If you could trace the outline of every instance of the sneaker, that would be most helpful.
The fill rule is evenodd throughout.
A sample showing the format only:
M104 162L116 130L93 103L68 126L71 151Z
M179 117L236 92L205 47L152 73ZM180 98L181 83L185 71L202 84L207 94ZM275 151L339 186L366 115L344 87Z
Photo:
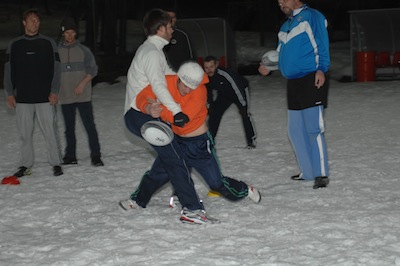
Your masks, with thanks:
M31 173L31 169L24 166L20 166L22 167L19 167L17 172L13 174L13 176L20 177L27 175L31 175L32 171Z
M63 172L61 166L54 166L53 169L53 174L54 176L58 176L63 175Z
M66 157L63 158L63 163L61 164L66 165L74 165L78 163L76 158L74 157L72 158Z
M92 156L91 162L93 166L104 166L104 164L101 159L100 156L94 156L93 158Z
M293 180L300 181L304 180L301 174L296 174L298 175L291 176L292 181Z
M248 193L247 197L251 200L256 203L259 203L261 200L261 195L257 188L251 187L249 185L248 189Z
M319 176L321 177L317 177L315 180L313 188L315 189L327 187L327 186L329 183L329 178L325 176Z
M209 222L212 223L214 219L210 220L207 216L205 211L201 209L195 210L189 210L186 208L184 208L181 212L180 221L184 223L195 224L205 224Z
M257 141L256 143L256 139L254 136L249 143L248 141L247 149L255 149L256 147Z
M255 149L256 147L256 145L252 143L247 145L247 149Z
M119 206L123 209L127 211L130 210L134 209L138 209L140 206L136 203L137 202L130 199L125 199L127 200L122 200L119 202Z

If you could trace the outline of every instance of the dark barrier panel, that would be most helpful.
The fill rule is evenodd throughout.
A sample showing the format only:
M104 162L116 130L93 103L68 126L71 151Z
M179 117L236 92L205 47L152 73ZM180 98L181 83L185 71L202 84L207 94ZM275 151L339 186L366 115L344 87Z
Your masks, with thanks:
M200 18L196 19L179 19L176 24L178 28L184 31L188 36L195 54L200 59L197 61L201 62L204 57L208 55L213 55L219 59L221 65L236 70L237 67L236 62L236 51L234 33L226 21L220 18Z

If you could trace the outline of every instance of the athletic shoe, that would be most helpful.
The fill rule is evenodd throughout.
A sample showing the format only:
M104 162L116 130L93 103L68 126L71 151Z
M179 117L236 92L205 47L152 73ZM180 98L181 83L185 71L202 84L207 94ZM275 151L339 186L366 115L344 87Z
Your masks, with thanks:
M53 174L54 176L58 176L63 175L63 172L61 166L54 166L53 169Z
M20 166L22 167L19 167L17 172L13 174L13 176L20 177L27 175L31 175L32 171L31 173L31 169L24 166Z
M298 175L291 176L291 179L294 180L298 181L302 181L305 179L303 179L301 174L296 174Z
M189 210L186 208L184 208L181 212L180 221L184 223L195 224L204 224L209 223L207 222L214 223L211 221L215 219L210 220L206 215L206 213L205 211L201 209L195 210Z
M127 211L135 209L138 209L140 207L136 202L136 201L129 199L125 199L127 200L122 200L119 202L119 206L123 209Z
M327 187L327 186L329 183L329 178L325 176L319 176L321 177L317 177L315 180L313 188L315 189Z
M74 165L78 163L76 158L74 157L72 158L66 157L63 158L63 163L61 164L66 165Z
M256 147L257 146L253 143L247 145L247 149L255 149Z
M91 162L93 166L104 166L104 164L101 159L100 156L95 156L91 158Z
M259 203L261 200L261 195L260 193L256 188L252 187L249 186L248 189L248 193L247 197L251 200L256 203Z

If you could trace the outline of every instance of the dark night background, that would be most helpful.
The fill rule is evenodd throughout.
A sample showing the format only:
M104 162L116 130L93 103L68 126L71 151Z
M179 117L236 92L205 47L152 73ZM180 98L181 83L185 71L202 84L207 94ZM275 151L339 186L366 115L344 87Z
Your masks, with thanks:
M203 0L199 1L191 0L2 0L0 4L0 23L6 23L10 20L20 19L23 12L30 7L38 8L45 16L60 20L66 16L73 16L80 22L86 22L85 39L85 44L90 47L95 54L102 71L96 81L109 80L126 71L133 55L127 55L126 45L128 21L132 20L141 21L145 13L152 8L174 9L179 19L214 17L220 17L225 19L234 31L272 32L276 33L285 17L278 7L277 0ZM308 5L321 11L327 17L329 24L330 41L349 40L349 10L395 8L400 8L400 0L306 0ZM0 51L0 76L4 63L4 51ZM19 31L22 35L22 26ZM108 65L111 70L106 70ZM106 77L108 73L111 77Z

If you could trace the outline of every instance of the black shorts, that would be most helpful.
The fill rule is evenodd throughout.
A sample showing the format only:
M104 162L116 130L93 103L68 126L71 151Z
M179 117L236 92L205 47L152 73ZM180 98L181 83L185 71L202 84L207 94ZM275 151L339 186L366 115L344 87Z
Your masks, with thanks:
M329 76L326 72L325 76L326 78L324 85L318 89L315 86L315 71L301 78L288 80L287 85L287 94L288 110L302 110L311 107L322 105L326 108L327 107L327 103L329 84Z

